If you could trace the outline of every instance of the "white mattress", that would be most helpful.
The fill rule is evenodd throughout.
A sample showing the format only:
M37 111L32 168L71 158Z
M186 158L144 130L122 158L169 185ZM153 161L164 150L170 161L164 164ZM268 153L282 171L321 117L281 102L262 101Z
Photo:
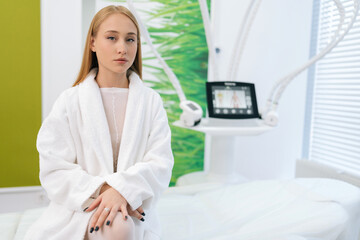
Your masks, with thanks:
M246 240L358 240L360 228L360 190L352 185L337 180L325 179L298 179L282 181L258 181L235 185L218 186L199 185L169 188L160 201L158 209L163 228L163 240L177 240L184 239L199 240L203 239L220 240ZM28 210L22 213L0 214L0 223L1 239L22 239L27 229L41 214L43 208Z

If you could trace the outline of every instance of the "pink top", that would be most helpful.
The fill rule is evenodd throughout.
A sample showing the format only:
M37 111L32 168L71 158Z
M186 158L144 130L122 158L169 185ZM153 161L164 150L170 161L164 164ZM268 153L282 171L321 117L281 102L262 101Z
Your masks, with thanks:
M125 115L129 88L100 88L101 95L108 124L110 133L113 152L113 157L114 165L113 163L114 171L116 173L118 157L120 147Z

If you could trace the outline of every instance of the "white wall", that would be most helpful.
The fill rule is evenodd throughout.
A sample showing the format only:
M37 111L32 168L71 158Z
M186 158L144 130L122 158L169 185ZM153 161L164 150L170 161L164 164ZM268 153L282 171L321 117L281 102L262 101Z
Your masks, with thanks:
M42 79L42 118L46 117L49 113L54 102L62 91L70 87L75 80L80 67L82 54L82 0L64 0L60 1L54 0L41 0L41 59L42 71L41 75Z
M96 0L64 0L60 1L54 0L41 0L41 27L42 89L42 120L48 115L55 101L62 91L70 87L75 81L81 65L84 44L89 26L95 13Z
M255 83L260 110L264 106L271 87L274 82L307 61L309 54L312 10L312 0L268 0L262 2L248 38L241 63L238 81ZM280 121L277 128L269 132L259 136L237 138L238 147L236 154L239 160L238 165L239 172L250 179L287 178L294 177L295 169L295 161L301 157L305 101L306 79L306 72L304 72L291 83L284 93L280 101L279 110ZM240 26L243 15L250 1L246 0L212 0L215 37L216 46L221 49L219 56L219 66L221 75L225 77L228 67L237 32Z

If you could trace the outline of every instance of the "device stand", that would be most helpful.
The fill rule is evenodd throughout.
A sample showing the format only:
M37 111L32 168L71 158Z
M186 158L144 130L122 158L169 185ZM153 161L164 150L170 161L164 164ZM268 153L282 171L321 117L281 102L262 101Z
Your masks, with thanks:
M204 169L208 169L208 171L204 171L196 172L184 175L178 178L176 185L180 186L192 184L213 183L236 183L246 181L246 179L240 175L236 173L236 157L234 156L235 152L235 136L211 136L210 141L209 162L204 161Z
M207 133L206 140L207 142L204 150L208 153L208 160L203 162L205 171L194 172L184 175L178 178L176 186L181 186L193 184L215 183L218 184L228 183L227 184L243 182L247 181L246 178L237 173L236 162L237 162L236 151L237 146L236 143L236 136L253 135L257 135L265 132L271 129L271 127L261 124L255 127L236 127L218 126L214 127L201 124L191 128L183 126L178 120L173 125Z

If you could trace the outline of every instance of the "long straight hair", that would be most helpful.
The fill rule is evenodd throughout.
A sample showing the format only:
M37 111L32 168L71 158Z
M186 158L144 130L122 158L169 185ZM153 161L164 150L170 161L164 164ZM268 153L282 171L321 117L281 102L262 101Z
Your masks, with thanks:
M91 43L91 37L96 37L100 26L103 21L108 17L113 14L122 14L128 17L135 25L137 29L137 51L135 59L132 65L127 72L127 76L129 76L129 70L131 70L138 74L142 80L142 67L141 48L141 44L139 26L134 16L126 7L110 5L110 6L105 7L98 12L97 13L92 20L88 32L85 44L85 47L81 67L77 78L73 85L73 87L81 83L86 77L92 68L98 67L98 61L96 55L96 53L92 51L90 47Z

